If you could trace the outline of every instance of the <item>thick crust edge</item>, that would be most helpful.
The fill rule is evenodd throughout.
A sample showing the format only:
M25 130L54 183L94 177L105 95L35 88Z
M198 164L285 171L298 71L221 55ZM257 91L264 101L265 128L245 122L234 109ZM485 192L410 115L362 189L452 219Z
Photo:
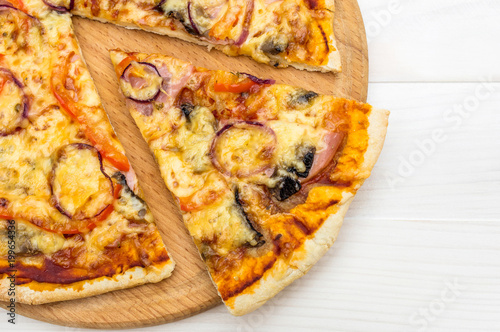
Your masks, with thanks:
M329 54L329 60L327 64L322 66L313 66L305 64L297 63L289 63L287 64L297 69L310 71L331 72L338 73L342 71L342 66L341 55L337 47L336 39L334 34L330 35L331 41L329 46L335 48L335 50ZM334 13L334 21L336 17L335 12L335 0L325 0L325 7ZM332 20L332 26L334 23Z
M231 314L238 316L246 314L258 308L295 280L303 276L328 250L333 244L337 238L345 215L354 196L353 194L346 192L338 206L337 212L329 217L318 230L314 233L314 237L305 241L301 251L295 253L288 264L282 260L277 261L272 269L268 270L262 279L252 286L250 290L228 300L226 304ZM377 160L383 146L387 130L389 111L372 107L369 117L370 124L368 128L369 142L368 148L364 156L364 161L361 167L360 171L367 171L368 177L370 172Z
M112 291L128 288L148 283L156 283L170 276L176 264L170 259L162 264L152 265L145 268L141 267L135 267L128 270L121 274L110 277L101 277L94 279L81 281L57 287L53 284L31 282L27 284L19 285L15 287L16 302L21 303L34 305L60 301L71 300L98 295ZM0 288L2 291L0 294L0 301L10 301L7 292L10 282L5 276L0 282ZM42 290L35 290L39 288Z

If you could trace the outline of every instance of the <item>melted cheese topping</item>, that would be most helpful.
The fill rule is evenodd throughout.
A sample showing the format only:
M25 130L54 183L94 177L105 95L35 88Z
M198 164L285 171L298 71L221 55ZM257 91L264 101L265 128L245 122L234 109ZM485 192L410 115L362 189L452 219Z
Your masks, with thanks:
M323 66L328 64L330 53L338 51L333 47L334 41L333 23L334 7L327 8L326 1L288 0L271 1L267 0L185 0L151 1L136 0L130 1L120 0L116 1L106 0L97 1L83 0L76 0L73 13L90 18L95 17L127 26L135 26L139 28L186 39L198 38L229 55L247 55L257 61L279 67L285 67L292 63L306 64L313 66ZM161 4L161 13L156 5ZM314 8L310 8L310 3L314 4ZM239 46L239 42L244 42Z
M152 215L142 199L124 185L118 198L114 200L110 181L100 170L101 165L95 149L76 149L66 152L64 160L58 160L58 152L72 144L94 145L86 130L90 123L119 152L123 151L102 108L98 94L83 61L72 30L70 15L51 11L41 0L27 0L23 3L35 19L15 10L2 11L0 21L0 68L7 68L23 86L22 91L29 100L28 120L29 124L12 134L0 137L0 196L2 204L2 215L10 215L16 222L16 250L20 264L19 271L21 277L65 282L65 278L87 278L118 273L129 266L146 265L169 259L158 233L154 227ZM49 230L51 225L66 225L74 221L56 209L52 190L56 195L60 204L70 214L78 213L84 205L86 212L83 217L94 216L110 203L113 211L100 214L98 219L83 218L95 222L95 228L82 234L65 236ZM21 97L20 92L12 80L6 82L0 81L0 109L15 109ZM54 71L64 65L60 60L68 56L70 60L64 82L68 95L58 100L54 95L51 84ZM8 236L5 219L0 221L0 263L6 263ZM104 172L110 175L117 173L118 169L101 153ZM77 115L69 113L67 103L75 103L88 113ZM46 264L45 259L50 260L57 269L66 269L60 280ZM7 116L12 113L2 112L0 126L5 129L12 122ZM31 273L27 266L43 268L44 273ZM33 225L30 221L37 222L44 220L45 229ZM106 264L101 270L94 270L101 263ZM105 197L101 199L95 193L105 193ZM120 241L124 241L127 245L120 249ZM134 175L131 171L127 176L133 179ZM119 188L116 179L113 188ZM139 239L137 235L147 233ZM85 276L79 276L85 270ZM69 270L75 267L79 270Z
M228 194L216 203L195 212L189 213L185 215L185 223L191 235L202 249L202 253L208 257L215 254L221 256L225 256L231 251L236 249L253 241L255 237L255 232L247 225L241 212L235 202L232 194Z
M147 140L154 128L170 129L157 139L148 141L158 161L166 185L179 200L185 222L206 263L223 299L226 300L242 292L262 276L279 259L288 261L298 252L306 239L311 238L329 216L336 211L345 194L352 195L369 174L355 171L361 166L368 144L368 116L371 106L329 96L321 96L305 90L283 85L263 85L252 91L237 93L221 91L215 92L215 84L223 83L229 87L248 82L247 77L219 71L210 71L200 68L183 87L191 91L173 102L173 106L158 111L164 115L161 123L155 123L160 115L148 117L131 107L131 112ZM231 167L238 168L259 165L258 157L263 146L269 144L263 133L273 132L276 141L271 159L272 168L251 175L222 171L215 158L219 152L231 161ZM180 60L155 55L135 54L140 60L154 59L158 63L183 65ZM182 114L181 109L186 103L194 105L197 110L202 110L206 117L188 116ZM116 65L126 57L126 53L112 52L112 61ZM237 127L242 123L267 129L262 132ZM199 155L193 159L185 152L195 145ZM307 182L315 163L322 165L312 175L316 180ZM224 136L231 123L235 129L233 135ZM207 161L206 156L212 158L211 166ZM210 140L213 148L208 149Z
M63 235L45 231L35 226L28 222L18 220L16 223L16 231L10 234L16 234L14 239L16 247L14 251L17 255L28 255L40 252L46 254L52 254L62 249L65 243L65 239ZM4 257L7 256L8 250L9 235L7 227L7 221L3 219L0 223L0 257Z
M106 206L111 203L113 199L112 192L112 185L110 181L101 171L101 163L97 156L97 150L89 149L89 147L76 145L64 146L64 155L59 156L58 160L53 172L52 187L53 194L62 208L73 217L79 212L85 216L90 217L97 215Z

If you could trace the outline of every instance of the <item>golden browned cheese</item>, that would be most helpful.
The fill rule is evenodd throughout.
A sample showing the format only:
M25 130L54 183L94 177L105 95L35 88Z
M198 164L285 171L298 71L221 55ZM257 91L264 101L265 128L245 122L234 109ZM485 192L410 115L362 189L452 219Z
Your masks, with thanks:
M170 0L166 1L154 0L76 0L72 12L77 15L102 20L129 27L147 30L175 37L216 48L229 55L244 55L252 57L256 61L278 67L294 65L302 70L305 66L310 70L340 71L340 57L337 50L333 28L334 12L334 0L208 0Z
M251 293L254 286L277 262L286 264L304 254L304 243L309 239L313 239L328 217L335 214L345 194L354 195L368 173L359 171L369 144L368 126L371 106L353 101L321 95L298 88L258 79L245 74L214 71L194 67L183 61L160 55L112 52L112 58L119 78L126 64L143 62L155 65L161 73L169 73L169 87L151 102L151 113L144 113L145 104L127 100L130 111L156 158L168 188L178 198L185 223L197 246L224 301L230 306L233 298L242 293ZM318 164L324 163L319 170L307 170L303 161L296 158L304 147L317 152ZM301 183L300 189L291 195L277 190L285 177Z
M108 120L78 47L73 31L69 14L51 10L40 0L26 0L0 6L0 270L0 279L13 268L17 270L15 283L34 285L37 290L47 286L40 283L65 284L118 274L137 266L145 267L166 262L170 259L154 224L151 212L140 197L134 174ZM9 232L12 221L15 221L15 232ZM14 267L9 262L9 256L15 256ZM15 242L15 248L8 245L9 241Z

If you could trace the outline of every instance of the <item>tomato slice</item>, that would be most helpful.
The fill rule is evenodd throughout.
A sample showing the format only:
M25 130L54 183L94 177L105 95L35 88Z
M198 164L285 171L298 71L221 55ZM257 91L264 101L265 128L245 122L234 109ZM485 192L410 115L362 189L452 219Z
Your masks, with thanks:
M74 53L72 52L67 57L60 66L54 66L51 77L51 89L55 97L71 117L83 126L86 136L99 151L103 157L120 170L125 172L130 169L130 165L126 156L121 151L121 150L114 141L110 133L100 125L98 121L94 121L90 115L96 114L101 107L95 106L90 107L77 102L74 99L66 88L65 83L68 77L69 66Z
M125 69L129 66L132 61L136 61L137 62L139 61L135 55L130 55L124 59L115 67L115 71L117 75L118 79L122 75Z
M25 7L23 2L20 0L5 0L9 3L16 8L24 12L26 11L26 7Z
M226 189L212 190L214 189L203 188L201 191L190 196L186 197L182 197L178 198L180 207L182 211L186 212L190 212L197 211L201 209L206 206L210 205L214 203L221 198L226 191Z
M236 83L222 83L216 82L214 85L214 91L217 92L224 92L241 93L250 91L250 90L254 85L258 84L249 79L244 79L246 80Z
M31 218L23 214L15 214L10 212L6 207L0 206L0 218L9 220L14 219L21 219L26 220L43 229L50 232L64 234L77 234L90 231L96 227L99 223L103 221L113 212L114 208L113 203L111 203L97 216L89 219L79 220L69 220L69 222L65 224L54 224L49 219ZM114 188L113 195L115 200L119 198L122 187L119 183L114 183Z

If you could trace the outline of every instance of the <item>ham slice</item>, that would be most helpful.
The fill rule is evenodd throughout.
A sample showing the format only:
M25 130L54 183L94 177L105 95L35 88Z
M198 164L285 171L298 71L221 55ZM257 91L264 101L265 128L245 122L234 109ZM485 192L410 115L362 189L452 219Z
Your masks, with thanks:
M315 154L313 164L310 170L308 177L302 180L303 183L307 182L313 178L332 162L333 159L345 136L345 133L333 132L327 132L323 137L323 148Z

